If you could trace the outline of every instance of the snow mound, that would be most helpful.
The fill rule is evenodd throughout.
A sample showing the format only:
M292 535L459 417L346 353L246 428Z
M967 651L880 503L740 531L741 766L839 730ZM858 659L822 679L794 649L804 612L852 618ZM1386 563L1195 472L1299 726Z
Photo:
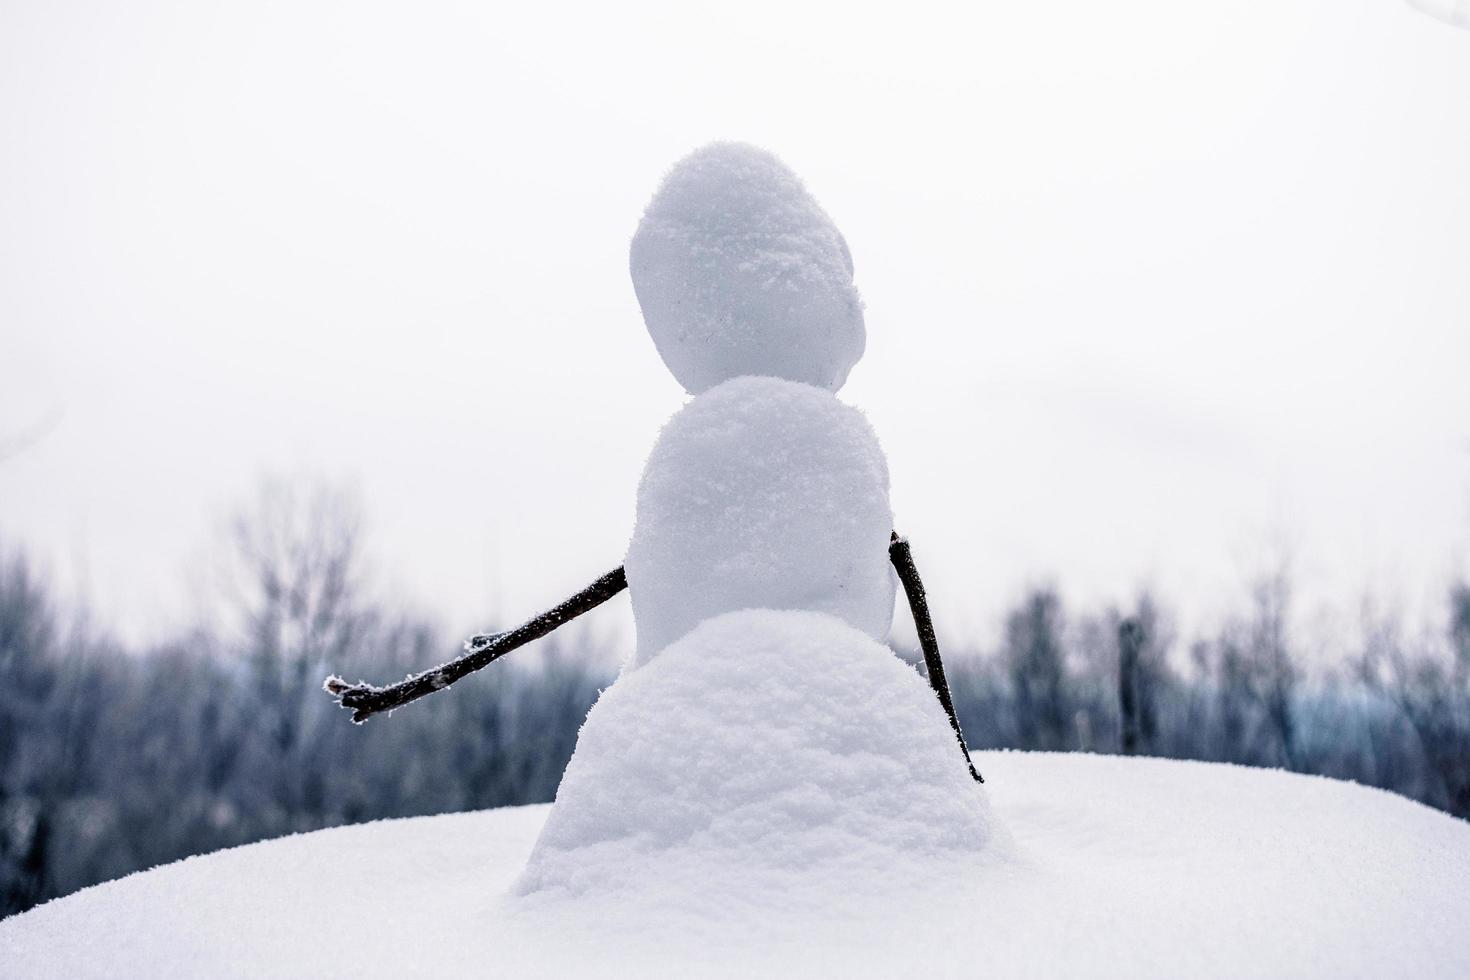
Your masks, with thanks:
M983 789L972 781L944 712L925 681L886 647L827 614L800 611L745 610L707 620L641 670L625 675L606 691L587 717L552 812L517 890L524 894L556 888L570 895L639 893L675 897L680 906L702 905L711 913L802 879L821 883L824 895L839 878L871 893L924 884L935 863L952 863L979 854L994 835Z
M844 894L842 881L794 871L787 884L826 896L823 910L791 906L785 888L745 896L714 915L702 910L682 915L645 897L508 896L548 812L541 806L368 824L276 840L184 861L95 887L0 922L0 972L9 980L40 978L158 977L699 976L1044 976L1221 977L1470 976L1470 945L1463 940L1470 899L1470 825L1397 796L1327 779L1215 764L1089 756L977 752L994 815L1014 836L1017 858L956 866L918 890L899 888L881 900Z
M695 398L665 425L646 465L638 492L635 528L625 564L638 638L633 666L641 665L704 619L739 608L806 609L830 613L879 641L886 637L892 621L895 583L887 554L892 523L886 462L872 429L860 413L821 389L773 378L746 377L726 382Z
M745 144L715 143L691 153L672 168L648 206L630 246L630 270L645 322L663 360L680 383L693 395L740 374L775 376L836 391L862 354L866 342L861 302L852 280L853 265L842 234L790 170L769 152Z

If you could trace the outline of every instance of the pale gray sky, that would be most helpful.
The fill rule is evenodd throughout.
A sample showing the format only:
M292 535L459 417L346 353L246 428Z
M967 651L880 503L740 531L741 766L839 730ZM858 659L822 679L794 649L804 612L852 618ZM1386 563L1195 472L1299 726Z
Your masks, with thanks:
M1118 602L1146 583L1201 623L1220 613L1283 541L1292 551L1306 619L1325 601L1349 613L1364 588L1413 605L1433 601L1470 555L1470 36L1395 0L1259 0L840 5L804 13L788 3L584 6L470 3L91 3L7 0L0 12L0 441L54 419L44 437L0 463L0 536L21 542L129 637L155 636L188 616L188 582L221 517L266 471L352 481L359 489L384 587L460 625L529 614L620 561L630 532L635 481L659 426L684 400L644 331L627 273L627 240L665 167L716 137L758 142L787 160L847 234L868 308L868 351L841 396L867 411L889 453L899 527L913 537L945 634L986 639L1023 585L1049 575L1078 603Z

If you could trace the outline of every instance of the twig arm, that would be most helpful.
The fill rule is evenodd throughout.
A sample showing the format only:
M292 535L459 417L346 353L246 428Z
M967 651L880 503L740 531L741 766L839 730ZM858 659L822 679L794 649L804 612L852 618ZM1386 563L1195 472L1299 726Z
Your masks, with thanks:
M913 559L908 541L894 531L888 552L905 592L914 621L926 665L930 684L946 712L963 754L970 773L976 782L984 783L983 778L973 764L953 704L937 642L923 585Z
M327 678L322 687L344 707L354 710L352 721L362 723L375 714L397 708L447 687L525 644L549 633L565 623L600 605L627 588L627 580L623 567L618 567L562 603L508 632L476 635L465 642L465 655L392 685L382 687L365 683L349 684L336 675Z
M566 601L505 633L476 635L465 642L465 655L386 687L359 682L353 685L336 675L326 678L322 687L344 707L353 710L353 722L362 723L377 713L393 710L442 689L609 600L628 587L624 569L618 566ZM903 586L915 623L931 685L945 710L973 777L978 783L984 780L973 765L954 709L924 590L907 541L894 532L888 553Z

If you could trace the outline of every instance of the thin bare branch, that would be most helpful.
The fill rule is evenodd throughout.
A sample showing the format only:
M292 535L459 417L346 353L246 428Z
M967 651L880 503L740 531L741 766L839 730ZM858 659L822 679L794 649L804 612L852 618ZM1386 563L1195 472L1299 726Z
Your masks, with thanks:
M907 541L895 531L892 535L889 551L890 557L906 594L924 657L930 684L946 712L963 754L970 773L976 782L984 783L983 778L973 764L954 708L928 606L925 591Z
M350 684L336 675L326 678L322 687L344 707L354 710L352 721L360 723L381 712L389 711L441 690L529 642L547 634L623 591L628 586L624 568L619 566L556 607L505 633L477 635L464 642L466 653L459 658L389 686L377 686L364 683ZM903 586L914 619L931 686L947 714L972 777L978 782L985 782L971 760L951 697L922 583L907 541L893 531L888 554Z
M623 567L618 567L562 603L508 632L476 635L465 642L466 655L387 687L363 683L349 684L336 675L327 678L322 687L344 707L354 710L352 721L362 723L375 714L395 709L427 695L445 689L463 677L482 668L523 645L541 637L615 596L628 586Z

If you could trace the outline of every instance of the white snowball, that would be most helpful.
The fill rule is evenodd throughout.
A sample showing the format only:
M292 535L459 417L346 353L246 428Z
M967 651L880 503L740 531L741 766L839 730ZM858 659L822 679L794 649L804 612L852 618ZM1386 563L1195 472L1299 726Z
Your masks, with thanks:
M866 345L862 305L852 280L853 268L845 240L830 219L785 165L765 150L742 144L716 143L697 150L674 166L649 204L630 247L630 272L648 329L663 360L680 383L693 394L740 375L767 375L837 390Z
M638 636L635 668L706 618L742 608L805 609L829 612L881 642L891 626L895 583L887 553L892 524L886 462L872 430L861 414L822 389L769 377L734 378L696 397L665 425L645 467L638 493L636 525L625 564Z
M972 781L943 710L922 678L885 647L829 615L797 611L746 610L708 620L641 670L622 676L595 704L580 733L552 810L516 890L522 894L557 888L571 894L654 893L731 912L733 903L778 903L787 889L815 886L818 900L842 891L846 878L880 888L908 884L961 855L979 853L994 836L985 791Z

